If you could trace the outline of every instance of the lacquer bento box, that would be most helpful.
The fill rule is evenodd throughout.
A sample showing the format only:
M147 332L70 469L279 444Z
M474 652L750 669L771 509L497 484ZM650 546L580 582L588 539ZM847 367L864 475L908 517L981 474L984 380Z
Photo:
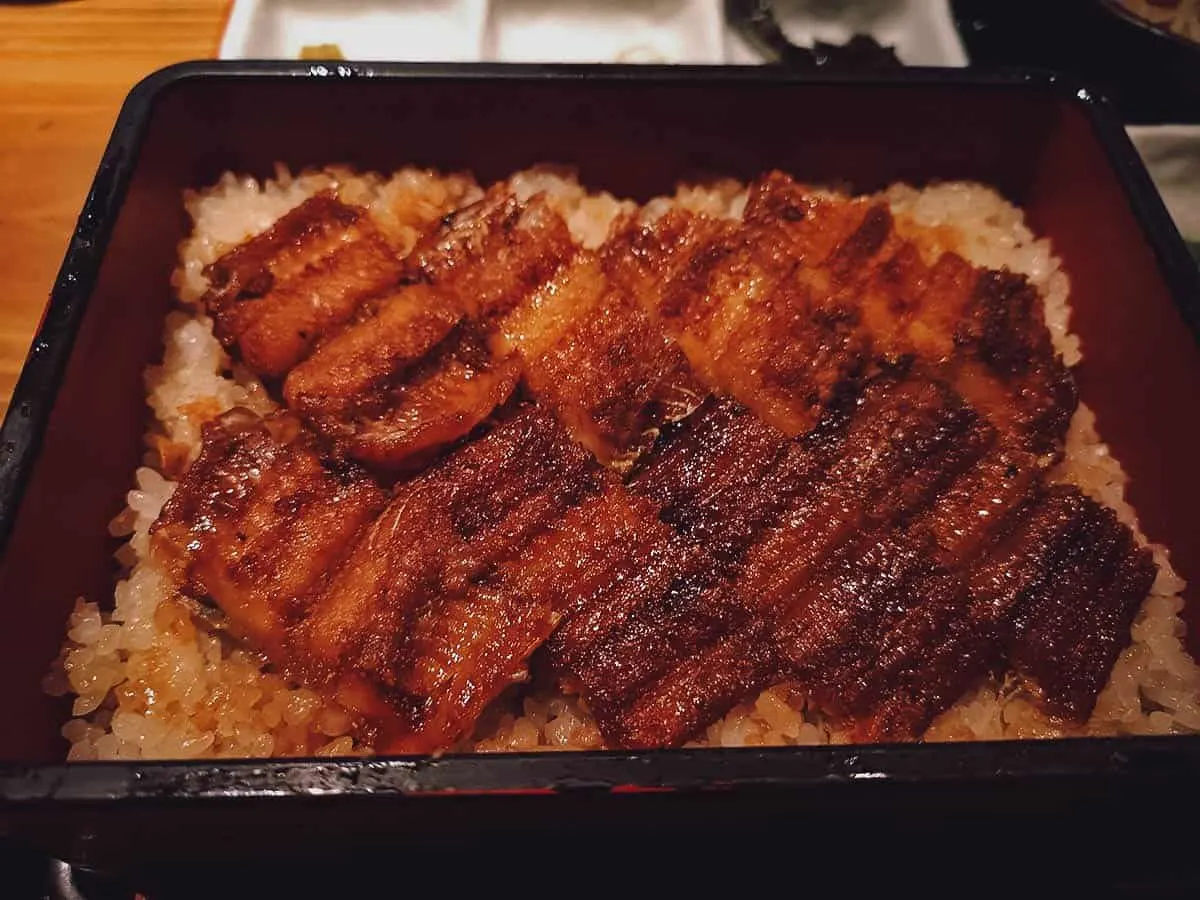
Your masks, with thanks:
M1134 824L1168 794L1184 809L1200 787L1200 683L1188 582L1200 572L1192 399L1200 389L1200 277L1112 109L1084 87L1050 74L914 70L879 76L804 76L772 69L253 63L191 63L155 73L130 94L102 160L0 435L1 673L9 709L0 737L0 832L85 865L119 865L148 853L164 861L498 834L716 833L731 821L784 834L826 823L944 822L990 809L993 829L1020 816L1128 848L1148 839Z

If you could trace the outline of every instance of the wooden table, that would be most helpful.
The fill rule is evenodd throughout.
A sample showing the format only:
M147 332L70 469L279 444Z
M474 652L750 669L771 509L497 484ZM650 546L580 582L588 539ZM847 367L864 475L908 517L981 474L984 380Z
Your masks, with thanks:
M7 405L90 182L123 98L136 82L153 70L178 61L215 56L229 0L71 0L67 2L0 6L0 275L4 287L0 299L0 415Z

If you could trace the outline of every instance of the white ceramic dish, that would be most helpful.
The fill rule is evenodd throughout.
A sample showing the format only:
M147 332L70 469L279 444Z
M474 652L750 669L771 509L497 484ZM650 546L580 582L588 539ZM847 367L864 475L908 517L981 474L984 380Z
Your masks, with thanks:
M720 0L512 0L235 0L221 45L221 59L298 58L306 45L336 44L345 58L361 60L428 61L747 63L762 59L727 28ZM968 63L947 0L785 0L774 5L781 25L792 40L805 45L817 39L840 44L856 33L866 33L895 48L902 61L910 65L963 66Z

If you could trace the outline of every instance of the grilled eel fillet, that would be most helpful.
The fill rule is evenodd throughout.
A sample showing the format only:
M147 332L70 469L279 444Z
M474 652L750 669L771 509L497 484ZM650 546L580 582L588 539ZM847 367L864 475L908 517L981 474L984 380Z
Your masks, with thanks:
M882 362L916 359L953 387L1016 442L1040 454L1058 451L1076 404L1074 382L1054 351L1041 315L1038 294L1021 276L975 268L952 252L927 263L916 243L900 236L886 204L865 199L820 199L781 173L771 173L752 185L742 221L718 220L673 210L650 225L632 221L605 246L606 269L679 344L693 368L711 390L737 399L786 435L800 435L812 428L836 389L845 379L873 374Z
M485 704L524 673L525 659L551 632L559 617L553 608L509 587L521 568L539 559L531 543L598 491L608 476L582 449L568 441L551 415L536 407L524 407L432 468L397 488L390 498L356 467L330 462L316 451L311 434L286 412L257 422L239 411L205 426L204 448L153 526L154 552L178 578L185 592L221 607L234 634L252 641L289 674L328 693L378 727L380 747L425 752L445 747L470 726Z
M577 439L604 463L627 464L650 442L658 422L685 414L700 400L700 391L681 352L624 292L610 284L595 254L574 247L564 222L540 197L522 204L501 184L476 203L450 215L400 262L362 212L322 193L286 215L273 228L222 258L208 270L214 286L204 300L217 321L217 334L262 376L282 380L286 404L333 442L342 455L381 473L414 470L479 425L509 397L522 374L533 395L559 413Z
M951 253L927 263L914 243L897 235L885 206L809 198L785 176L770 175L755 186L741 224L671 213L650 226L630 223L601 256L575 250L522 256L502 234L541 214L496 197L465 215L458 241L444 233L415 253L424 280L379 301L309 359L339 362L359 392L371 359L412 360L410 371L444 372L445 349L429 353L468 321L481 359L516 361L534 395L602 462L627 462L709 388L745 403L711 398L680 426L669 427L624 489L583 454L568 503L528 499L525 468L570 455L564 433L524 456L500 452L510 422L405 485L336 569L303 592L284 640L245 630L306 680L319 682L380 726L387 748L418 751L442 748L466 732L485 703L522 673L538 645L553 672L587 699L611 745L654 746L679 743L763 686L786 679L801 683L818 706L868 739L911 737L985 675L1012 667L1050 714L1085 719L1153 578L1153 564L1109 511L1069 488L1042 486L1039 457L1058 453L1076 396L1036 313L1036 293L1018 276L976 270ZM456 487L471 453L491 467L509 503L533 504L531 524L509 528L473 556L458 527L429 526ZM501 251L540 262L519 292L481 271L467 295L454 286L499 228ZM528 408L513 419L548 434L559 426ZM208 575L236 595L245 585Z
M1154 577L1154 564L1112 512L1069 487L1043 485L1035 456L1006 448L1002 434L943 383L884 376L848 398L839 396L814 431L791 440L730 401L710 400L655 447L629 487L655 501L681 535L709 549L724 576L711 592L733 592L745 624L669 656L654 635L683 633L696 613L684 605L665 618L650 608L591 631L591 647L582 653L571 644L568 620L546 645L555 669L590 702L607 740L622 746L676 745L769 684L790 680L805 688L812 702L863 740L911 739L984 677L1011 669L1025 682L1046 713L1076 722L1086 719L1116 657L1128 642L1130 624ZM642 658L654 659L654 671L613 702L610 670L616 661L626 671ZM699 595L695 605L702 615L712 596Z
M273 227L230 252L207 269L211 287L202 302L214 318L216 335L267 382L282 382L282 392L290 407L338 446L341 455L381 471L413 469L484 421L512 393L520 373L514 359L493 358L483 347L485 322L509 309L553 271L573 248L565 224L542 203L521 205L500 186L473 205L449 214L402 260L365 210L342 203L330 191L319 193L283 216Z

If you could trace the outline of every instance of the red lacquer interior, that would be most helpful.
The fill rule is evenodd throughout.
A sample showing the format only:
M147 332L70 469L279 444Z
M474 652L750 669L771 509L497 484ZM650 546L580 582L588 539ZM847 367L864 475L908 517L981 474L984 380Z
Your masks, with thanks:
M744 178L774 166L814 182L847 182L864 191L890 182L969 178L991 183L1026 209L1036 230L1051 236L1073 282L1074 327L1084 340L1086 360L1079 372L1083 398L1097 410L1103 434L1132 476L1132 496L1151 539L1168 543L1184 576L1200 574L1200 531L1189 523L1200 502L1200 482L1190 470L1200 422L1186 410L1200 390L1200 357L1117 177L1079 102L1056 89L1018 86L901 86L595 82L335 81L220 77L179 81L159 94L132 182L86 314L44 446L0 570L0 607L9 626L1 637L0 680L9 689L9 727L0 732L0 759L33 762L60 760L67 747L57 733L69 708L41 693L40 680L56 653L74 597L108 598L115 570L105 524L120 507L142 449L144 367L157 359L175 249L186 225L179 198L184 187L205 185L229 167L265 176L278 159L296 168L335 161L386 170L413 163L447 169L470 168L484 181L541 160L575 165L589 186L641 198L669 189L678 178L714 173Z

